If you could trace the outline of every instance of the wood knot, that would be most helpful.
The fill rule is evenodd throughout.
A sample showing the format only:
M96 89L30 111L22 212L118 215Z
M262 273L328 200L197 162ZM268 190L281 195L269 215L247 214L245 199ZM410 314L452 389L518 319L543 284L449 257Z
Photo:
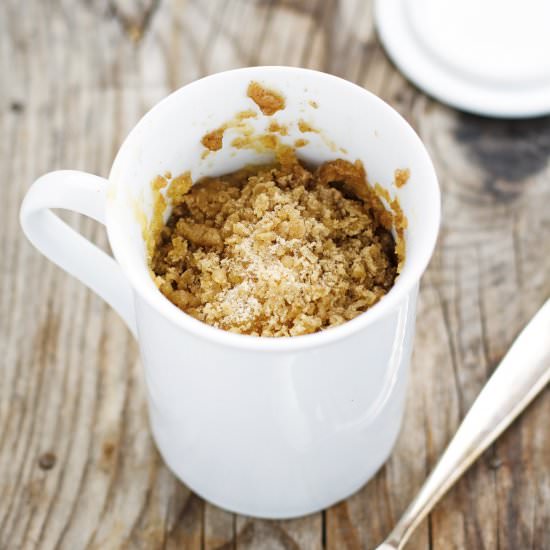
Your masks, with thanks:
M43 470L50 470L55 466L57 459L56 455L52 452L44 452L38 459L38 463L39 467Z
M21 102L15 100L11 102L9 107L12 112L17 113L22 113L25 109L25 105Z
M114 452L116 448L116 446L113 442L109 441L108 441L103 444L102 452L103 450L103 457L106 459L111 459Z
M99 463L100 467L104 470L108 470L113 462L116 452L117 448L116 443L111 440L107 440L103 442L101 450L101 454Z

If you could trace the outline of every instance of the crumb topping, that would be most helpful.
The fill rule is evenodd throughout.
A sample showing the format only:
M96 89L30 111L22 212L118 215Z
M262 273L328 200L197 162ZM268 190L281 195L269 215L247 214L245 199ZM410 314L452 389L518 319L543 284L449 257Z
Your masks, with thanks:
M216 129L209 132L201 138L201 144L204 146L207 153L211 151L217 151L221 149L224 135L226 130L233 128L237 129L243 133L248 134L252 133L252 127L244 121L250 118L256 118L257 114L252 110L245 110L240 112L239 112L231 119Z
M201 140L202 145L207 149L211 151L216 151L222 149L222 142L225 129L223 126L204 135Z
M406 184L409 179L410 175L410 170L408 169L396 169L394 173L394 181L397 188L401 188L402 187Z
M312 127L309 123L302 119L301 118L298 122L298 127L301 133L313 132L318 133L318 130Z
M285 101L283 96L279 93L273 90L265 88L257 82L253 81L248 85L247 94L258 106L264 115L272 116L277 111L285 108Z
M365 172L359 162L353 164L341 159L325 163L314 170L300 163L291 149L287 148L279 154L278 162L272 166L249 167L228 175L203 179L192 186L189 173L174 179L166 193L173 206L172 214L157 235L150 259L150 266L157 284L165 296L184 311L202 321L227 331L262 336L292 336L311 333L340 324L355 317L376 303L394 284L399 262L395 241L391 233L393 218L385 209L376 192L367 184ZM166 183L159 180L156 186L160 190Z

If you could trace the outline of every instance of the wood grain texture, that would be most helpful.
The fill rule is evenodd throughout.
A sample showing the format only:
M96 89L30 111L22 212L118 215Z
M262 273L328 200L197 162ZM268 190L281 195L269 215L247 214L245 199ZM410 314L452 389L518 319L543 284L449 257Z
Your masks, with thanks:
M352 0L6 0L0 2L0 141L1 275L0 286L0 549L293 549L370 549L382 540L421 484L456 429L461 418L521 327L550 294L550 118L514 122L489 120L459 113L430 99L406 82L390 63L375 36L369 2ZM170 91L208 73L251 64L299 65L328 71L363 85L389 102L410 121L430 149L443 188L443 223L437 251L421 286L417 333L405 424L393 455L375 478L357 494L323 513L296 520L272 522L237 517L202 501L176 480L163 464L148 433L143 383L136 346L117 315L81 285L40 256L23 238L17 219L19 205L29 184L40 174L58 168L76 168L106 176L120 142L142 114ZM407 548L514 550L550 548L550 393L547 388L528 410L474 466L419 528ZM107 250L105 231L91 220L68 214L66 220Z

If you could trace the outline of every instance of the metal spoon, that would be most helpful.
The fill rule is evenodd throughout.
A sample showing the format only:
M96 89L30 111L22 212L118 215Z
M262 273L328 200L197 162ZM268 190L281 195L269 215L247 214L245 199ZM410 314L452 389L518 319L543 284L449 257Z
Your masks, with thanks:
M531 320L519 335L479 395L462 422L457 432L417 495L387 538L376 550L401 550L413 531L446 492L479 456L510 424L545 386L550 380L550 298Z

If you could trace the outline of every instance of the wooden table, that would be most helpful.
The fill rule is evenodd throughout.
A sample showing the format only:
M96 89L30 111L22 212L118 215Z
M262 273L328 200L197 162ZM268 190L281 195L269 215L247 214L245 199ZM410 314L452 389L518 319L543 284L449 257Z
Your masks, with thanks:
M419 487L492 370L522 326L550 294L550 118L514 122L489 120L459 113L432 100L406 82L389 61L375 36L369 2L358 0L231 0L3 0L0 4L0 152L1 182L0 409L0 549L269 549L370 549L384 537ZM24 238L18 225L18 208L28 186L40 174L58 168L76 168L106 176L120 142L142 114L171 91L203 75L230 68L259 64L290 64L328 71L359 83L388 101L413 124L429 148L443 187L443 224L437 250L422 284L415 349L405 423L394 454L375 478L356 495L322 513L291 521L261 521L226 513L201 500L175 479L163 464L149 434L137 346L117 316L86 288L39 255ZM479 461L419 528L408 549L550 549L550 393L548 389ZM65 218L106 249L105 229L87 219L71 215Z

